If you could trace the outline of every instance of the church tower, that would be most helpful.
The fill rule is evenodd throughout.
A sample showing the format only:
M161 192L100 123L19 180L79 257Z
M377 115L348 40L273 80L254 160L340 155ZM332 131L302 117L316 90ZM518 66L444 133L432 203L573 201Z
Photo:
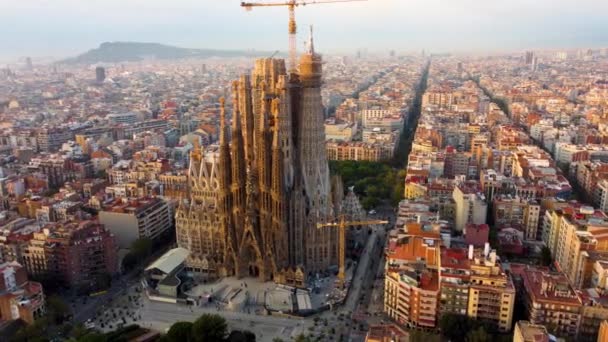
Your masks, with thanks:
M306 269L321 270L330 266L332 251L332 237L332 228L324 228L318 229L315 225L319 222L326 222L332 219L333 214L332 209L330 175L325 146L324 113L321 96L322 74L322 57L315 52L311 26L307 52L301 56L299 67L299 78L301 85L299 104L299 160L306 200L307 210L307 231L305 237L306 245Z
M244 75L232 84L232 121L229 130L224 99L220 99L220 141L214 158L206 158L192 153L190 179L194 194L190 202L182 204L177 215L178 244L191 250L197 266L218 276L256 277L297 286L304 286L307 275L324 270L337 263L337 231L331 228L317 229L317 223L330 221L342 205L343 193L341 181L335 179L331 183L325 148L324 117L321 94L322 58L315 52L311 28L307 52L300 57L299 71L288 74L283 60L269 58L257 59L251 75Z

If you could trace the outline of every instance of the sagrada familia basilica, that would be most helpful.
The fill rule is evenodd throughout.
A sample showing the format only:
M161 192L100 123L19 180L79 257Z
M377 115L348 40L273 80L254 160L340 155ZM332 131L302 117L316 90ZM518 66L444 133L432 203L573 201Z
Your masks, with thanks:
M180 204L176 212L177 245L190 251L186 266L193 273L212 278L228 276L246 277L250 276L302 287L308 275L326 269L338 263L338 231L330 227L318 228L316 224L331 221L342 212L344 192L340 178L330 176L325 147L324 114L321 95L322 75L322 58L315 51L311 33L307 50L301 57L297 71L287 71L284 60L268 58L256 60L254 69L250 75L244 75L232 85L232 111L230 125L224 98L220 102L221 107L219 147L199 149L192 153L189 169L190 198Z

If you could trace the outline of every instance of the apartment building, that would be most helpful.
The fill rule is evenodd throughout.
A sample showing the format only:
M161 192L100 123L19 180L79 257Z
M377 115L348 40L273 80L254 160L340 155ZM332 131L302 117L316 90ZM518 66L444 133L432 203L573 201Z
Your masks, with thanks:
M170 171L171 167L167 159L157 159L155 160L146 161L124 160L116 163L108 173L110 183L115 184L121 184L125 183L143 181L158 180L160 174Z
M69 140L73 140L75 134L70 130L66 128L45 128L38 130L36 137L38 148L43 152L54 152L58 150L63 144Z
M454 188L452 197L455 203L455 229L462 232L468 223L478 224L482 224L486 223L487 215L487 203L485 197L477 183L478 182L463 182Z
M383 109L377 108L375 109L366 109L359 112L359 116L361 119L362 127L367 127L369 121L373 121L375 119L381 119L387 117L393 116L397 114L394 110L388 109Z
M434 106L446 109L451 107L453 102L453 98L452 89L447 87L435 87L428 90L424 93L422 100L422 106L425 107Z
M329 118L331 119L326 120L324 127L325 131L326 140L345 141L351 141L353 137L357 132L357 127L355 123L347 122L338 122L333 118Z
M543 225L543 240L552 253L556 263L576 288L588 287L591 283L591 278L594 260L593 255L597 252L608 252L608 217L603 212L587 206L573 205L556 210L546 210Z
M540 269L527 265L511 264L511 270L517 280L521 285L521 292L529 321L533 324L539 324L549 328L550 331L560 336L577 337L581 320L581 311L583 304L580 297L570 283L568 279L564 274L557 272L551 272L545 269Z
M515 196L507 195L501 195L495 197L493 201L492 213L496 227L510 226L515 225L523 231L526 240L535 240L540 237L538 231L541 207L539 201L532 199L523 199Z
M129 248L134 241L140 238L149 238L153 240L157 240L163 236L163 234L168 233L173 225L173 215L169 203L159 198L152 198L144 197L130 199L120 198L115 200L107 204L103 204L99 216L100 223L113 233L120 248Z
M605 212L608 211L608 179L603 179L596 183L592 193L595 205L601 210Z
M42 277L51 277L67 286L84 291L98 289L106 278L115 274L118 269L117 248L114 236L102 225L94 221L79 222L73 221L60 223L50 223L44 226L42 230L33 233L23 254L24 265L30 275Z
M467 311L467 315L472 318L479 320L487 321L497 326L498 330L505 332L511 330L516 291L512 279L504 270L496 255L496 251L490 250L489 244L486 244L483 254L473 257L470 267L470 279L469 298Z
M493 324L501 331L507 331L511 328L515 298L515 289L511 278L502 268L495 251L490 250L490 246L486 243L483 250L474 248L471 244L470 249L441 247L442 243L441 226L429 223L407 222L401 230L392 231L386 255L384 311L394 320L405 326L419 328L435 328L441 314L451 313L464 315Z
M396 145L394 142L371 143L357 142L348 142L328 141L326 144L327 155L329 160L345 160L368 161L382 161L391 159L395 151Z
M386 262L384 310L390 317L402 325L413 328L435 328L437 324L437 314L439 298L439 275L438 271L439 255L439 244L440 236L438 231L415 223L411 223L407 225L407 235L397 236L387 251Z
M605 293L600 295L593 287L580 292L580 295L583 305L581 309L581 321L578 334L578 339L584 341L595 341L598 337L602 322L608 319L608 297Z
M449 148L445 155L444 176L451 179L460 176L464 176L465 178L469 178L469 169L471 158L471 154L466 152L462 152L450 151Z
M457 248L442 248L441 253L441 293L440 306L439 310L441 315L446 314L450 314L467 315L469 299L471 269L470 271L471 258L467 257L469 253L467 249Z
M29 281L25 268L17 262L9 262L0 264L0 322L20 319L28 324L32 324L37 319L42 317L45 313L45 299L42 286L39 282Z
M528 321L518 321L515 325L513 340L513 342L549 342L550 340L549 334L545 326L536 324L533 324Z

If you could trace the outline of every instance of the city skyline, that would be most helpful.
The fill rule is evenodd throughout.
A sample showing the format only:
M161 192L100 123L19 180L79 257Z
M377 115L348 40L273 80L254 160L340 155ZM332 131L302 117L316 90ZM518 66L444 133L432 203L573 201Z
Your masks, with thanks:
M165 342L467 341L518 342L565 341L608 342L608 25L601 16L608 8L608 0L508 0L245 0L106 0L93 3L80 0L30 0L2 5L0 0L0 195L0 341L105 342L135 340Z
M474 52L513 51L533 48L538 49L596 48L608 46L608 23L602 20L602 15L608 8L608 3L595 0L583 0L574 4L563 0L513 1L500 3L475 0L465 0L454 2L413 0L408 2L391 0L370 0L365 2L344 4L325 4L312 7L299 7L296 12L299 27L297 47L301 50L306 37L304 27L313 24L321 38L317 45L325 53L341 53L364 49L371 51L399 51ZM92 4L69 0L59 0L53 2L35 1L0 5L0 30L11 33L0 38L3 47L0 60L7 61L29 56L38 57L49 56L60 58L75 55L95 47L106 41L129 41L154 42L193 48L287 50L287 14L285 8L258 9L248 12L239 7L240 1L181 0L172 2L131 0L126 2L112 0Z

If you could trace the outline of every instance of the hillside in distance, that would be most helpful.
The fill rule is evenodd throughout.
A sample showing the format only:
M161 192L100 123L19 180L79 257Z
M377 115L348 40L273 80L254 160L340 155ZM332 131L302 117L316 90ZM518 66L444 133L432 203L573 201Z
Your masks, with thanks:
M125 42L104 42L98 47L78 56L61 61L60 63L71 64L121 63L119 62L140 61L146 59L160 59L165 60L170 59L193 58L224 57L259 56L270 55L270 53L255 51L222 50L206 49L194 49L177 47L155 43Z

